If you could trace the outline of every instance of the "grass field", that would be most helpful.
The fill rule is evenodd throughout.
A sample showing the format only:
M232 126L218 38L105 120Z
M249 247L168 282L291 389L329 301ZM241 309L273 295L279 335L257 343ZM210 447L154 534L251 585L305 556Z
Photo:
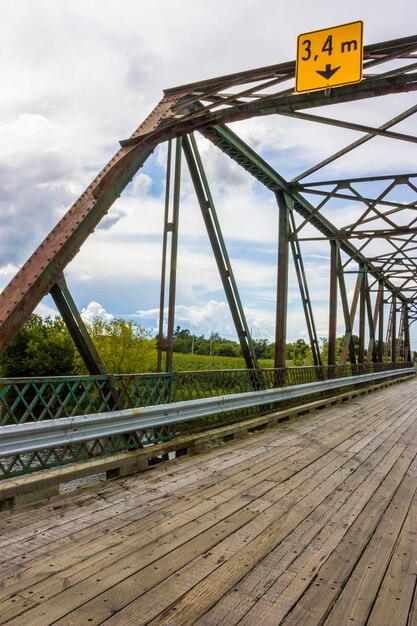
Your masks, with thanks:
M213 356L173 353L173 365L175 371L213 370L230 369L246 369L244 358ZM260 368L273 368L273 359L261 359L258 361ZM292 361L287 361L285 365L290 366L293 365Z

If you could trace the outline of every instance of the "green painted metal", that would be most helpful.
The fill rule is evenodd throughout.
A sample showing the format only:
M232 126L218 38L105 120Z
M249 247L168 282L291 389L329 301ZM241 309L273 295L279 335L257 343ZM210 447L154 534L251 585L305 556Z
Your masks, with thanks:
M174 180L172 220L169 225L169 229L171 233L171 248L169 278L168 311L167 330L166 365L166 371L171 372L173 365L173 342L175 311L177 267L178 247L179 219L180 195L181 171L182 149L182 138L177 138L175 148Z
M277 283L276 320L275 346L274 363L275 368L285 368L286 350L287 312L288 284L289 239L289 214L288 201L285 195L281 190L275 193L278 206L278 260Z
M256 370L227 370L128 375L13 379L0 379L0 426L72 416L106 412L110 410L111 389L116 389L120 409L165 404L170 397L172 402L245 392L253 390L253 377L262 374L262 382L265 389L306 383L354 375L394 370L405 366L402 361L394 364L388 363L318 367L302 367ZM190 425L176 426L136 432L126 435L116 436L50 450L0 459L0 479L7 478L134 448L138 445L146 446L163 441L189 429ZM214 416L192 423L192 429L199 431L240 420L246 417L260 414L260 408L252 408L247 410L230 412L227 416ZM317 399L316 394L306 401Z
M162 355L164 351L164 320L165 298L166 280L167 258L169 227L170 192L171 186L171 174L172 152L172 140L168 140L167 158L165 199L164 216L164 223L162 247L161 279L160 288L159 320L158 327L157 354L157 371L162 372Z
M292 255L297 277L303 309L313 357L313 363L318 366L323 365L321 357L313 311L304 265L300 243L297 236L296 227L291 201L288 202L289 210L289 239Z
M337 321L337 242L333 241L330 241L330 275L329 298L329 322L328 345L328 365L336 365L336 343Z
M59 312L63 319L88 371L92 375L106 373L106 369L99 355L73 299L68 288L63 274L62 273L57 282L52 288L50 292Z

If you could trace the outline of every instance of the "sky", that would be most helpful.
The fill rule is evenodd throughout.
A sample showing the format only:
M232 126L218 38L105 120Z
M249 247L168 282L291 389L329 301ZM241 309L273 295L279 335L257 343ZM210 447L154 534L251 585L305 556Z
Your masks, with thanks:
M0 290L6 284L119 147L118 141L130 136L160 100L163 88L295 59L297 34L363 19L366 44L412 35L417 19L416 0L399 0L394 4L375 0L346 2L294 0L285 4L276 0L151 0L0 0L0 148ZM166 153L166 146L159 147L65 271L70 291L87 322L97 314L106 319L129 318L155 331L158 319ZM277 206L274 198L248 175L201 137L197 138L252 336L273 340L276 295ZM180 219L176 323L198 335L214 332L234 338L234 329L191 184L184 164ZM359 135L340 129L324 132L322 127L274 116L233 124L233 129L289 180ZM302 247L319 337L328 335L328 243L310 243ZM417 153L413 143L395 149L386 157L378 153L378 139L373 148L335 163L325 175L341 176L348 168L359 176L394 167L414 172ZM381 124L398 112L398 100L385 98L383 103L366 102L351 110L351 119ZM308 337L292 266L290 270L288 338ZM357 207L343 205L333 211L332 218L335 222L349 210L354 215ZM37 310L42 314L55 313L51 299L46 297ZM395 130L416 133L415 121ZM411 93L402 102L401 110L416 102ZM378 171L371 170L378 159ZM339 314L339 333L343 330Z

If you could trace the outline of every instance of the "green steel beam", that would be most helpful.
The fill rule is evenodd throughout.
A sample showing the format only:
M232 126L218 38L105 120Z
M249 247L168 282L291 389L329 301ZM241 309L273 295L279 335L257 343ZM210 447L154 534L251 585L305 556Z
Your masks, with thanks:
M274 368L285 368L286 348L287 312L288 284L289 231L289 211L284 193L281 191L276 191L276 199L278 204L279 212L278 247L277 289L276 314L275 341L275 345Z
M194 137L190 135L190 139L183 137L183 148L208 235L233 320L247 368L254 369L258 367L257 360L236 282L211 193L196 142Z
M86 367L89 374L92 375L107 374L106 369L98 353L72 297L68 288L63 274L62 273L56 284L51 288L50 293L60 314L62 317L75 344Z

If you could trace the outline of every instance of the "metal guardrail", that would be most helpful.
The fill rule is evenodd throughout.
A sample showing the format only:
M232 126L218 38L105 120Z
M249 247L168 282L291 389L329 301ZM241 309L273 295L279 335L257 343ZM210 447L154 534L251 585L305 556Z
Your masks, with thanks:
M247 392L262 388L269 389L309 383L330 379L401 369L411 365L399 362L391 363L351 364L328 366L309 366L254 370L238 369L118 375L72 376L29 378L0 378L0 426L98 413L115 410L157 405L200 398ZM260 386L254 387L257 380Z
M87 441L98 440L135 431L145 431L177 423L185 422L217 414L244 409L248 407L267 405L364 383L369 383L389 378L414 374L414 368L403 368L390 371L352 376L300 385L198 399L159 405L150 407L136 408L48 420L0 427L0 457L31 453L42 450L69 446Z

